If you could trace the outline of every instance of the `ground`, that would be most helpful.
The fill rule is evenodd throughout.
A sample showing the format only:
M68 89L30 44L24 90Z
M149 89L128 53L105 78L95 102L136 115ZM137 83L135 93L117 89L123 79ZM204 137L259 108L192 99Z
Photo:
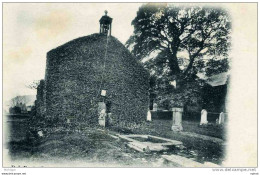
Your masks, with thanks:
M179 133L175 133L170 130L171 121L167 120L157 120L150 122L145 122L143 126L132 130L119 128L86 127L80 130L66 131L58 129L44 133L44 137L37 137L25 135L21 136L21 127L28 128L25 121L21 122L12 122L13 128L20 132L15 133L15 131L11 132L11 138L9 141L9 152L12 162L24 160L23 162L28 162L28 167L30 161L36 166L37 161L39 166L55 166L55 163L59 162L59 166L68 166L72 167L76 166L80 166L84 167L89 166L99 166L148 167L173 167L170 163L165 162L160 156L164 154L175 154L190 158L196 161L201 162L207 161L220 164L223 159L223 148L224 142L223 127L218 127L214 125L204 127L200 127L197 122L183 121L184 132ZM119 134L149 134L182 141L185 148L183 149L172 148L167 151L156 153L140 153L128 147L127 146L125 141L112 137L111 135ZM69 160L75 162L81 162L76 164L65 164ZM52 165L48 163L53 162Z
M223 160L224 162L224 154L226 135L225 126L221 126L211 123L206 126L200 126L198 121L182 121L183 128L183 132L174 132L170 129L172 124L172 120L154 120L151 122L146 122L143 127L136 128L129 130L123 130L120 128L113 128L113 130L119 132L127 134L148 134L167 138L175 140L182 141L188 152L193 152L194 154L192 156L188 155L184 155L184 156L193 158L197 161L202 161L200 162L207 161L212 162L220 165Z
M11 155L13 161L16 162L16 160L24 160L27 162L33 162L39 165L46 164L49 162L56 162L51 166L55 166L56 163L59 163L59 166L64 166L62 162L66 163L68 160L71 161L84 162L83 166L96 166L100 167L105 166L121 166L125 167L129 166L134 167L151 167L158 166L160 167L165 166L161 157L157 154L146 154L138 152L128 148L124 142L119 139L116 139L108 135L108 133L104 131L91 128L87 128L83 131L79 132L71 132L57 131L57 132L48 134L48 136L43 138L38 138L38 142L31 148L32 142L28 141L11 142L9 152ZM82 164L70 164L69 167L80 166Z

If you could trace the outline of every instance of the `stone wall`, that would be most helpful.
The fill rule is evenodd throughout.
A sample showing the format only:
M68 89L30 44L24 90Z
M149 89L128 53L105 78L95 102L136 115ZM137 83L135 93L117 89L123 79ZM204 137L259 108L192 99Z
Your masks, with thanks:
M35 104L36 108L36 113L37 117L44 117L46 112L45 97L45 81L43 80L41 80L40 83L37 88L37 92Z
M126 125L133 122L138 123L145 120L149 102L148 91L149 85L148 81L149 77L148 73L143 67L117 39L113 37L108 38L107 56L105 60L105 54L107 39L106 35L98 34L94 34L89 36L79 38L69 42L47 53L47 63L45 79L46 93L46 117L57 118L62 121L65 121L67 117L72 118L89 123L98 123L97 109L99 100L111 103L111 111L114 124L121 125ZM102 89L107 90L107 95L106 99L102 99L100 94Z

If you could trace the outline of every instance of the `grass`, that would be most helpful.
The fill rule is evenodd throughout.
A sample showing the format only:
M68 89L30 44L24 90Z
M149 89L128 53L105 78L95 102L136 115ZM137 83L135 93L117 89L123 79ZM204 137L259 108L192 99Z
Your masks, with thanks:
M185 132L190 132L208 136L214 137L226 140L226 136L225 127L223 126L217 125L213 123L209 123L208 125L204 125L200 126L199 123L199 121L187 121L187 120L182 122L183 130ZM146 127L150 128L152 130L157 130L163 132L169 131L171 130L172 122L171 120L154 120L150 123L146 123L145 126Z
M60 164L57 166L61 167L65 165L61 162L76 161L87 164L84 166L93 166L97 167L104 166L112 166L117 167L121 166L126 167L145 167L158 166L163 167L168 165L164 165L162 160L158 154L146 155L135 151L131 149L126 146L125 142L113 138L109 136L106 132L98 131L97 128L84 128L86 129L80 132L71 132L61 131L57 132L49 133L44 137L40 139L32 141L22 140L15 142L11 141L9 144L9 152L13 161L22 160L26 162L33 161L34 166L41 165L48 162L54 162ZM69 164L69 166L74 167L79 165L73 164Z
M199 122L193 121L183 121L183 128L185 132L195 133L217 138L218 139L211 138L206 140L202 137L200 138L184 135L180 132L175 132L171 131L172 121L170 120L154 120L151 122L147 122L141 127L132 129L112 128L112 130L119 132L123 134L146 134L158 136L176 140L182 141L186 148L186 152L195 152L196 154L194 158L198 161L202 162L207 161L219 164L224 160L224 154L225 148L223 144L218 140L225 139L225 127L212 124L212 123L207 126L199 126ZM217 140L218 142L214 141Z
M208 125L204 125L200 126L198 121L183 121L183 125L184 131L190 132L194 132L195 133L204 135L219 138L225 140L226 140L226 130L225 126L221 125L217 125L213 123L209 123Z
M163 163L160 154L164 154L164 152L159 153L145 154L137 152L127 147L125 142L112 138L107 134L116 131L122 134L148 134L172 139L182 141L186 149L179 150L173 147L165 154L175 154L190 158L200 162L209 161L215 163L220 164L223 159L224 149L223 145L209 140L206 141L202 139L189 136L185 136L180 133L171 132L171 121L167 120L155 120L151 122L145 122L143 126L135 129L119 128L106 128L105 132L96 129L100 128L102 127L86 127L82 132L59 130L61 131L50 131L45 133L44 137L31 139L22 139L18 140L17 138L23 138L20 131L28 129L27 125L20 125L20 122L12 125L18 132L12 131L14 133L11 134L14 139L9 142L9 150L12 160L20 160L38 162L36 161L53 162L74 161L79 160L86 163L93 163L97 166L110 166L151 167L155 166L163 167L168 165ZM183 125L184 131L194 133L202 134L210 136L215 136L219 138L224 138L224 127L213 126L207 126L203 127L199 126L197 122L183 121ZM25 129L18 128L23 126ZM72 167L77 165L72 164Z

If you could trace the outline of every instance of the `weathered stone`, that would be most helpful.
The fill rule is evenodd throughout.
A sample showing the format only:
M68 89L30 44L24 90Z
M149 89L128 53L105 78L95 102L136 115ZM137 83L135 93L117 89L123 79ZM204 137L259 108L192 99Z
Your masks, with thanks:
M38 131L37 134L40 136L38 137L43 137L43 132L42 131Z
M207 112L204 108L201 112L201 118L200 125L207 124L208 124L207 117Z
M148 108L147 117L147 121L151 121L152 120L151 117L151 113L149 109Z
M114 123L112 115L112 113L107 113L106 119L107 125L113 125Z
M157 111L158 110L158 106L155 102L153 105L153 111Z
M182 116L183 108L172 108L173 115L173 119L172 128L170 128L174 131L181 131L183 130L182 123Z
M44 117L46 113L46 102L45 104L46 97L45 82L44 80L41 80L40 83L37 88L37 92L35 104L36 110L36 116L39 117L41 116Z
M94 34L89 36L78 38L52 50L47 53L47 58L45 79L39 89L39 101L38 110L40 114L43 114L52 119L57 119L65 123L68 116L75 117L76 121L81 121L85 124L98 123L98 101L111 101L111 113L113 113L113 120L116 125L121 125L132 123L140 123L146 119L147 110L149 98L148 93L149 84L148 80L149 74L142 66L118 40L111 36L108 39L106 59L105 57L107 38L104 34ZM106 97L101 97L101 90L106 90Z
M213 168L216 167L221 167L218 165L210 162L206 162L203 164L187 158L181 156L175 155L162 155L162 159L163 158L178 167L191 167L189 168L198 167L196 168L202 167L206 167L210 168L209 167Z
M224 124L225 120L225 115L222 111L219 116L219 122L218 120L219 123L217 124Z
M105 128L106 124L106 106L104 102L99 102L98 105L98 109L99 119L98 117L99 124L100 126L104 126Z
M168 146L178 146L182 145L182 142L174 140L164 138L150 135L118 135L118 137L129 142L128 145L130 147L136 150L136 151L143 152L158 151L167 150L169 149ZM141 138L146 139L148 140L141 141L137 141L139 140L135 138ZM152 139L158 140L155 142L153 142L150 140L147 139ZM160 141L162 142L159 142Z
M162 159L163 158L168 161L175 165L177 167L204 167L204 165L200 163L184 157L176 155L162 155Z
M106 112L104 108L100 113L99 116L99 124L100 126L104 126L105 128L106 124Z

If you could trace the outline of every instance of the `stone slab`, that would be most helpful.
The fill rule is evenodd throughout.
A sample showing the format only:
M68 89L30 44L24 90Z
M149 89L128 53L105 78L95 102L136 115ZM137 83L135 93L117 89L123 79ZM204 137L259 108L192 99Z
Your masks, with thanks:
M185 157L180 156L176 155L162 155L161 157L166 160L170 162L176 166L179 167L193 167L191 168L198 167L205 167L203 168L208 167L206 168L221 167L218 165L210 162L206 162L203 164L187 158Z
M171 146L173 145L178 146L182 145L182 142L174 140L164 138L155 136L147 135L118 135L118 137L129 142L128 145L130 147L140 152L141 152L157 151L168 150L168 147L165 146ZM150 137L156 139L157 139L164 141L160 143L146 142L142 142L134 139L135 137L139 137L147 139Z
M128 135L116 135L119 137L124 140L132 142L141 142L139 141L134 139L134 137L139 137L148 139L148 137L150 137L156 139L162 140L163 141L167 141L164 143L151 143L154 144L158 144L167 146L170 145L180 145L184 144L180 141L169 139L161 137L149 135L137 135L132 134Z
M196 162L190 159L183 157L175 155L162 155L161 157L175 165L175 166L180 167L204 167L204 165L198 162Z

